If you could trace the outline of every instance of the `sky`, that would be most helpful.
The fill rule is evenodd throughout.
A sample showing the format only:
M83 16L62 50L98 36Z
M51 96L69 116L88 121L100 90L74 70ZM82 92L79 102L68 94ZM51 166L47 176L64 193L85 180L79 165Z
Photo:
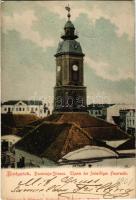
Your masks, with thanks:
M32 1L7 1L2 3L2 70L2 101L17 99L24 99L28 100L33 99L43 99L47 102L52 102L53 98L53 88L55 85L55 55L59 41L61 41L60 35L63 31L64 26L67 20L67 12L64 7L69 3L71 10L71 19L78 33L79 37L77 40L82 46L83 53L85 53L84 64L84 74L85 86L87 86L87 95L88 103L134 103L134 2L128 1Z

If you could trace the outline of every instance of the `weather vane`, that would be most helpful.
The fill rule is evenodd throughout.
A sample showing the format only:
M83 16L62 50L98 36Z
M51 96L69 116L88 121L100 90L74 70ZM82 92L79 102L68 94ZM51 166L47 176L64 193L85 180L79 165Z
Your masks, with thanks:
M65 8L68 12L68 16L67 14L68 19L69 21L71 16L70 13L71 8L69 7L69 3L68 6L65 7Z

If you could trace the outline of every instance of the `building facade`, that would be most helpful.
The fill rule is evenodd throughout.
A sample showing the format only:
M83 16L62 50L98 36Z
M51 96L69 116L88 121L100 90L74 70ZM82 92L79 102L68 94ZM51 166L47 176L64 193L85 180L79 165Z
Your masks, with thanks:
M28 101L24 100L19 100L13 101L14 100L10 101L7 101L2 103L1 110L2 113L6 113L21 114L34 114L38 116L38 117L42 117L47 116L47 115L49 111L45 104L41 101L37 101L36 99L36 101L32 100Z
M115 104L113 105L108 107L103 110L104 114L106 117L106 119L105 120L111 123L115 124L115 122L113 118L114 117L119 117L120 113L119 115L120 110L130 109L134 109L134 105L130 104Z
M106 109L111 106L115 104L91 104L89 105L88 105L87 109L90 115L96 117L103 119L106 119L106 114L105 109Z
M136 118L135 109L128 109L124 110L120 110L120 127L127 132L133 135L134 133L135 135L136 130L135 132L136 126Z

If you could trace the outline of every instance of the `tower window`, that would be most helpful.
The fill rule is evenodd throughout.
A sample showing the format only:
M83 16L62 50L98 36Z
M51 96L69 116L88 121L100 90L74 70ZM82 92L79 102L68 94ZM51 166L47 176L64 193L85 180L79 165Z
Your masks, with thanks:
M74 64L72 67L72 81L78 81L79 79L79 68L77 64Z
M78 81L78 72L74 71L72 74L72 80L74 81Z

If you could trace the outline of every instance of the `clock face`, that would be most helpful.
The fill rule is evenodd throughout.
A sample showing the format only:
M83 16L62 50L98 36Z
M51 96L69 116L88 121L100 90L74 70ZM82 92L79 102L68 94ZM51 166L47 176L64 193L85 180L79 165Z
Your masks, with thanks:
M60 72L61 70L61 66L57 66L57 71Z
M73 71L78 71L78 66L77 65L73 65L72 67Z

